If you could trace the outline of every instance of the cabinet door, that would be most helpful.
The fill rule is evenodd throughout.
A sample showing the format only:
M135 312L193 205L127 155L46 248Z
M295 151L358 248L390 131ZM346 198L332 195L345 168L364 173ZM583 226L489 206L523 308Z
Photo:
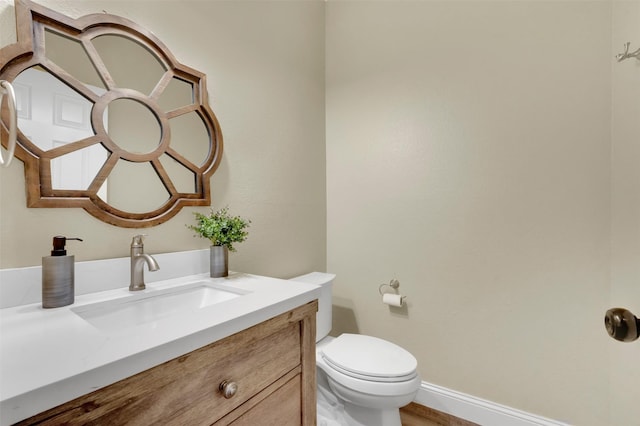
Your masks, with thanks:
M302 422L301 419L301 395L300 391L301 381L301 376L297 375L262 401L230 424L233 426L300 426Z

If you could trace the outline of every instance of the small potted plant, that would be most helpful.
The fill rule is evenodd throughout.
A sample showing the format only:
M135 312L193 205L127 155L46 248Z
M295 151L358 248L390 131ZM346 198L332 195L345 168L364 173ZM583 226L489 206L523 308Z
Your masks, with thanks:
M198 212L194 212L197 223L196 225L188 225L188 228L196 232L196 236L208 239L211 243L210 252L210 275L215 278L220 277L226 277L228 274L228 251L236 251L233 243L239 243L245 241L248 235L248 231L246 230L251 222L238 216L231 216L228 211L228 207L226 207L214 212L212 209L209 215L205 215Z

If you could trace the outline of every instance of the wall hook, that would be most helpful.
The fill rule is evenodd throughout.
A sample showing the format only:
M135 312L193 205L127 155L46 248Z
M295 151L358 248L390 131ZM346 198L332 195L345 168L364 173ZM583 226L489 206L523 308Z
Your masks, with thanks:
M629 53L630 44L632 43L628 42L624 44L624 52L615 56L615 57L619 63L620 62L626 59L633 58L640 60L640 48L639 48L633 52Z

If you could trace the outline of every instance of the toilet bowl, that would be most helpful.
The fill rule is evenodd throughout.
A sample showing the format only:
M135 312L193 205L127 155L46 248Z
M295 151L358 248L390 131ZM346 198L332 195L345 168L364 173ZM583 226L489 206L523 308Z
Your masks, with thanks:
M399 408L411 402L414 398L420 385L421 380L417 372L417 361L408 351L390 342L371 336L345 333L335 338L328 336L331 326L331 288L335 275L315 272L291 279L321 286L321 294L317 316L316 352L318 395L330 395L333 412L334 424L353 426L401 426Z

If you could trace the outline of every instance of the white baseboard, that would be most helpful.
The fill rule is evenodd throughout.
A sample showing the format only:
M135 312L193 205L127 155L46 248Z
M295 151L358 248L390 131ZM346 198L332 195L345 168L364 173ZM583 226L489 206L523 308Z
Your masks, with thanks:
M482 426L569 426L568 424L528 413L465 394L432 384L423 381L415 399L416 403L453 416L476 423Z

